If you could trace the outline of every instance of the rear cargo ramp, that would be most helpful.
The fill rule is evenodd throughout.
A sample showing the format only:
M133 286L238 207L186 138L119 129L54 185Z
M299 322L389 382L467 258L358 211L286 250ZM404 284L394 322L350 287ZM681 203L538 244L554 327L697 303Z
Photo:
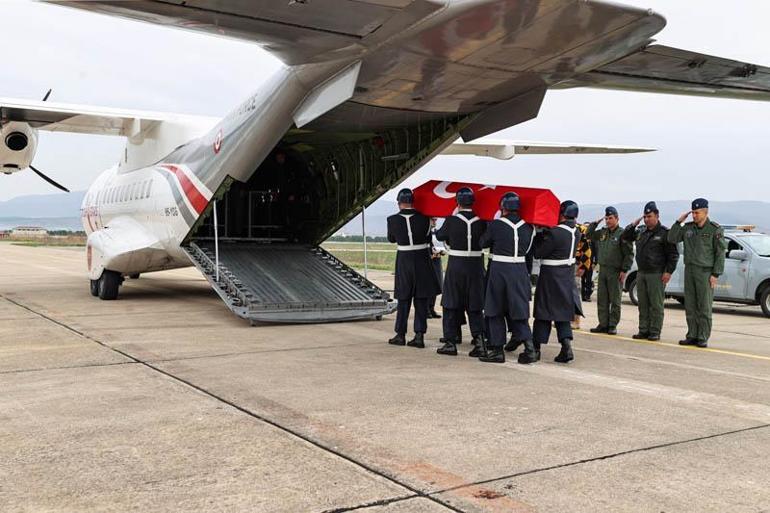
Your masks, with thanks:
M219 241L219 281L216 280L215 250L213 242L198 240L185 248L190 258L233 312L255 324L261 322L296 323L318 323L379 318L394 311L395 303L388 294L322 248L296 244L267 244L239 241Z

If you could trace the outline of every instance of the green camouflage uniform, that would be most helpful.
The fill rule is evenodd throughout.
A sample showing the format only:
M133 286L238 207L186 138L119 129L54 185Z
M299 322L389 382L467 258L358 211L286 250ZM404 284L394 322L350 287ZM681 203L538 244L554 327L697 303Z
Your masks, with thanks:
M727 245L722 227L709 219L700 229L694 222L677 223L669 230L668 240L672 243L684 242L685 281L684 285L686 318L688 327L687 339L706 342L710 339L712 324L712 309L714 293L709 281L711 276L718 277L723 273Z
M633 259L633 250L631 244L622 240L623 229L619 225L611 232L607 227L597 230L598 222L589 224L588 236L594 243L598 256L597 260L599 265L597 306L598 311L599 325L611 329L616 327L620 319L621 311L621 303L622 285L619 278L621 272L627 272L631 267Z

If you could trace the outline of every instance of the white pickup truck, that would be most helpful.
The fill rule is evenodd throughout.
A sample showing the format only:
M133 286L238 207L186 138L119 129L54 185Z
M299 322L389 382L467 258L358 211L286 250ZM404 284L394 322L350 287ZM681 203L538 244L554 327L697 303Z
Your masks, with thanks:
M715 294L715 301L755 305L761 306L764 315L770 318L770 236L753 231L753 226L725 226L725 236L728 244L724 272L719 279ZM684 259L680 257L676 270L666 288L666 295L684 304ZM636 286L637 267L635 263L627 275L624 288L628 293L633 304L637 305ZM679 249L682 254L681 243Z

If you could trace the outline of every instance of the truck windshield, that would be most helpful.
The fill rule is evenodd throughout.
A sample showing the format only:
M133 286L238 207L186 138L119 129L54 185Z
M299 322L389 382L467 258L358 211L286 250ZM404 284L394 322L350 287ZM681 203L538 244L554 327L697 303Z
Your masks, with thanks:
M740 237L741 242L744 242L748 245L758 254L763 257L770 257L770 236L761 234L756 234L754 235L748 235Z

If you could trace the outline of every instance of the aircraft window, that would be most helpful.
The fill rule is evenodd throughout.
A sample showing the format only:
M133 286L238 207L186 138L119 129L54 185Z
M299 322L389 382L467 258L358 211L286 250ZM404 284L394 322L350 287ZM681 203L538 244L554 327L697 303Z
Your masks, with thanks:
M141 196L144 199L148 197L147 192L148 192L148 188L149 180L142 181Z
M148 198L151 197L152 188L153 180L151 179L148 180L147 191L147 196Z

